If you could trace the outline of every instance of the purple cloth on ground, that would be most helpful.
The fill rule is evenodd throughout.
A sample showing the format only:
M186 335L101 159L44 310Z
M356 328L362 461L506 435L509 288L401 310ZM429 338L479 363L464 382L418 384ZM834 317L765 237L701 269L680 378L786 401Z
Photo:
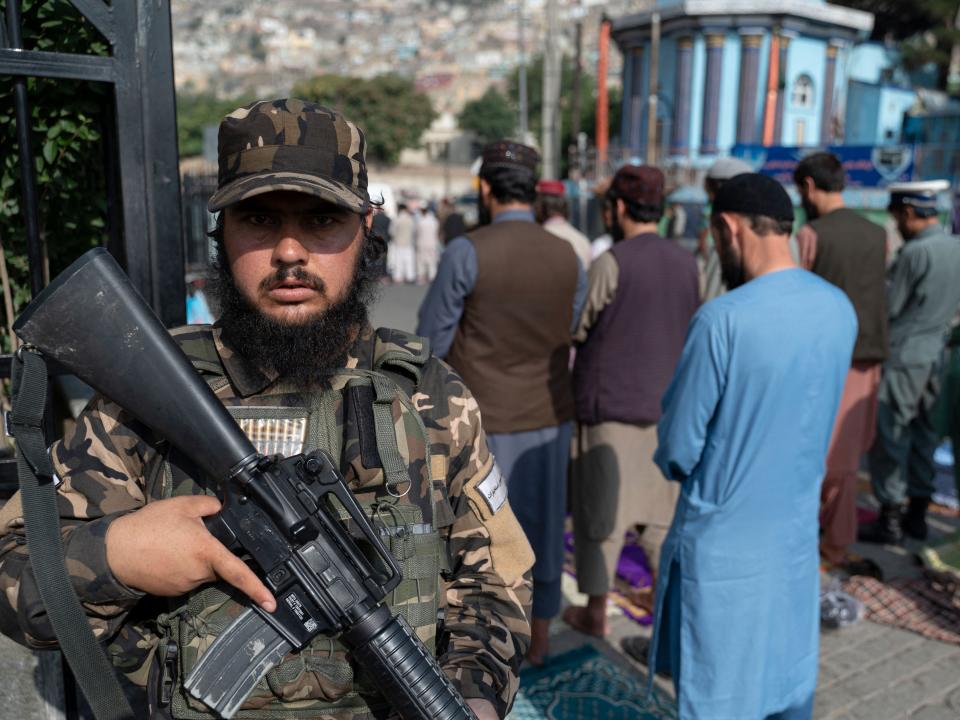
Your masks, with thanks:
M644 551L639 545L625 545L618 562L617 575L628 583L633 588L637 589L651 586L653 580Z

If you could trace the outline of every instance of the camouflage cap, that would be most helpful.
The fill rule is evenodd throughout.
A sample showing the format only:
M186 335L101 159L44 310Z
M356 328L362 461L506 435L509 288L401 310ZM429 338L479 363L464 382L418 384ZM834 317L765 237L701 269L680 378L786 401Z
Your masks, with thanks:
M218 141L218 188L208 203L209 211L214 212L247 198L278 190L303 192L329 201L358 213L364 213L369 206L365 157L365 139L362 131L338 112L316 104L294 99L280 99L271 101L259 101L231 112L220 123Z

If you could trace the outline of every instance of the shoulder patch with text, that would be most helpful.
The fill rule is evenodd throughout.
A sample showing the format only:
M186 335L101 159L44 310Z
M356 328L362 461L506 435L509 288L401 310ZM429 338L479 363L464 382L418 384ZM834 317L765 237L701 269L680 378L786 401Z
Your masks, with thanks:
M476 486L494 515L507 501L508 495L506 482L501 473L498 466L494 463L488 475Z

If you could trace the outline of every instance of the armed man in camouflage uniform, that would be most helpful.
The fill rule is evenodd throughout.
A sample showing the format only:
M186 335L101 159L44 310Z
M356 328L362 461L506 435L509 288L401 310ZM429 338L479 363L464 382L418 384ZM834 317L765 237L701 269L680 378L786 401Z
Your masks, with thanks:
M276 100L238 109L222 121L219 140L219 189L210 201L210 211L222 211L215 234L219 253L219 323L174 330L175 339L261 452L290 454L321 447L340 459L342 473L399 560L405 579L387 600L408 620L481 719L506 716L518 687L518 667L529 642L528 610L532 553L506 499L506 488L489 452L476 401L455 372L430 354L425 340L396 331L370 328L366 312L374 269L384 244L371 233L363 132L336 112L298 100ZM207 532L201 519L219 510L215 483L202 476L185 458L107 398L95 397L79 419L75 433L52 447L67 565L76 592L115 666L140 694L138 717L209 718L211 711L183 691L183 680L210 643L242 609L242 593L269 611L276 601L252 571ZM237 715L243 718L382 718L390 709L336 641L320 635L308 648L285 659L265 676ZM0 529L0 631L24 644L42 649L55 643L25 545L22 519L17 516ZM372 412L376 404L389 406L390 415Z

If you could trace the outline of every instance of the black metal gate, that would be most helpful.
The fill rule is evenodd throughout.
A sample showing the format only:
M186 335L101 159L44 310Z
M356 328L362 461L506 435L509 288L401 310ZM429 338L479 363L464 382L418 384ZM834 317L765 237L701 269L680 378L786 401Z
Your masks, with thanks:
M103 37L111 49L108 56L54 52L24 47L20 0L5 0L5 22L0 28L0 76L12 77L19 152L22 198L20 206L26 238L31 290L34 296L43 288L43 250L39 230L37 191L27 78L51 78L108 84L113 94L103 127L107 197L107 248L122 263L136 288L168 326L184 322L184 267L180 217L180 198L169 0L67 0ZM13 460L0 461L0 498L16 488L16 468ZM0 358L0 376L9 377L10 357Z

